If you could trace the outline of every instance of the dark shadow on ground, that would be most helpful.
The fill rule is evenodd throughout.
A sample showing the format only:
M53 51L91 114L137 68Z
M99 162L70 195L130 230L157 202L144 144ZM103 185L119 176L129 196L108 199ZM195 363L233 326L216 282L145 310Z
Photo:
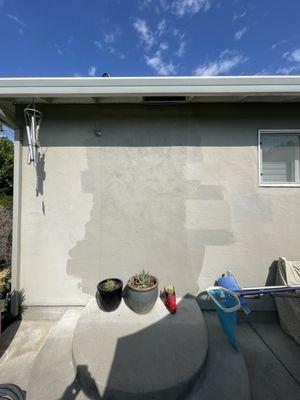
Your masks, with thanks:
M151 323L151 317L136 315L130 311L128 319L118 324L118 312L100 316L103 311L93 309L93 314L89 316L86 334L81 334L83 341L82 345L83 351L80 350L80 357L77 359L77 343L73 349L74 358L80 365L85 358L87 365L76 370L76 378L64 393L63 400L74 399L80 390L95 399L135 400L150 399L156 400L183 399L192 391L195 384L201 381L203 368L206 358L207 343L206 328L198 305L190 295L179 302L177 314L173 315L169 314L162 318ZM108 361L107 346L111 347L109 332L104 329L125 329L116 341L116 347L112 346L111 361ZM100 371L103 371L103 361L108 363L107 377L105 381L105 387L95 384L101 381ZM139 329L139 318L149 318L149 325L145 329L143 323ZM107 316L112 322L108 326L101 320ZM132 322L134 329L130 330ZM101 389L102 397L98 394Z
M2 335L0 342L0 364L2 360L1 359L4 355L6 351L9 347L14 338L18 331L19 327L21 323L21 320L17 320L6 329Z
M94 379L90 373L87 365L78 365L76 371L76 375L72 383L67 387L60 400L75 400L81 390L89 399L96 400L102 400L96 383ZM84 377L85 382L85 386L82 386L79 380L79 376Z

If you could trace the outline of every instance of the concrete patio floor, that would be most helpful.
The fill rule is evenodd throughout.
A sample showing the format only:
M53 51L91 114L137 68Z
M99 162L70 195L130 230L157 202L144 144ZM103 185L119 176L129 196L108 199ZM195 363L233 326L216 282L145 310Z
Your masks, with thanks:
M223 399L240 400L242 393L235 393L236 382L244 379L246 385L249 381L252 400L295 400L300 399L300 347L291 339L283 333L277 322L240 322L237 329L237 335L240 345L240 356L229 346L227 340L218 323L216 313L211 311L203 312L207 326L209 341L207 365L207 372L199 390L191 399L212 400L219 396ZM73 368L72 343L74 329L82 311L80 308L57 311L53 310L49 311L42 309L27 310L22 321L13 323L3 334L0 345L0 383L15 383L27 392L27 399L32 400L38 399L49 400L74 400L95 399L92 394L88 393L81 386L77 378L77 372ZM239 373L232 376L230 372L233 366ZM222 396L222 389L227 385L227 396ZM228 391L228 387L233 389Z
M282 331L278 323L252 323L240 323L237 330L237 335L240 345L240 350L243 354L246 362L249 376L251 396L253 400L293 400L300 399L300 347L288 336Z

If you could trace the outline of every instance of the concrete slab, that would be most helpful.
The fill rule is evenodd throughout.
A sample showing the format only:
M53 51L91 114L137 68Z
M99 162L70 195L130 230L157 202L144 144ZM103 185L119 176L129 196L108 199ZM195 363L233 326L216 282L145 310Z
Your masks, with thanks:
M122 302L118 310L112 313L105 313L98 308L95 300L91 301L80 317L73 339L73 355L76 368L80 367L79 376L82 384L94 399L100 398L131 399L184 399L200 376L206 360L208 344L206 325L201 311L194 299L180 299L176 315L170 315L159 299L154 308L148 315L138 315L133 312Z
M204 374L203 380L198 382L194 389L194 393L190 396L188 400L214 400L218 399L227 400L251 400L248 371L243 354L233 349L221 327L216 312L203 312L207 326L209 343L208 348L208 356Z
M77 380L72 357L72 347L73 333L83 308L69 309L51 331L44 345L36 359L31 370L27 392L28 399L33 400L55 400L69 397L63 397L76 387L75 381Z
M30 321L39 320L37 321L46 320L60 320L68 310L82 310L84 306L71 306L73 307L67 306L27 306L22 309L22 320L32 320Z
M300 348L294 340L283 332L279 324L275 324L251 323L256 332L267 345L269 348L300 385Z
M30 370L52 327L55 325L56 321L16 321L6 329L1 338L0 345L0 383L12 383L17 385L24 390L27 390L29 378Z
M283 366L276 356L269 349L253 329L249 323L239 323L237 331L237 335L240 345L240 349L244 356L247 365L249 376L252 400L291 400L300 399L300 387L295 380ZM277 345L282 347L282 352L285 352L285 342L278 341ZM266 330L277 329L273 323ZM263 324L266 326L269 324Z

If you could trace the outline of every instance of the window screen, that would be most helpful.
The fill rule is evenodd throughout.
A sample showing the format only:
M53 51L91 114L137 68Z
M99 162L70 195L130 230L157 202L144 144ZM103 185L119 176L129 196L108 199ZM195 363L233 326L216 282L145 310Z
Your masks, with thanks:
M288 133L261 133L260 139L261 155L261 183L279 184L299 183L299 177L300 173L299 168L299 156L300 134Z

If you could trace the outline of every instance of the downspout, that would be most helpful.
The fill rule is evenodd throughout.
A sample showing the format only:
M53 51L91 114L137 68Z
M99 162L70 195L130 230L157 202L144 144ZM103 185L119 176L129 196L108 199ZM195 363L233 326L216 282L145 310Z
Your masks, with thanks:
M11 278L11 314L16 317L19 313L21 299L20 294L20 247L21 225L21 199L22 191L21 193L22 181L22 151L21 132L20 128L15 128L14 155L14 172L13 195L13 224L12 247L12 255Z

